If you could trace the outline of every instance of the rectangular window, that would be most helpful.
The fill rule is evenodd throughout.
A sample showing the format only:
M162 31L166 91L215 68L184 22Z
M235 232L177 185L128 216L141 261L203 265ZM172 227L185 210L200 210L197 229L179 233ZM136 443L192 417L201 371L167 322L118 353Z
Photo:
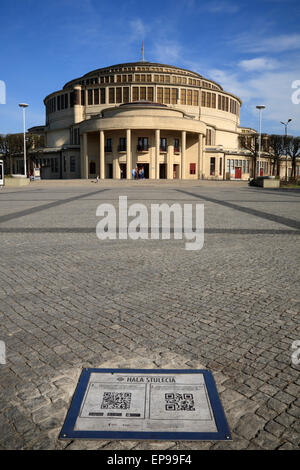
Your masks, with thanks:
M116 80L118 83L121 82L121 75L117 75L117 80Z
M174 139L174 153L179 153L179 139Z
M122 101L122 89L121 87L117 87L116 90L116 103L121 103Z
M101 104L105 104L105 88L101 88L100 91L100 100Z
M187 105L192 105L192 91L193 90L189 89L187 91Z
M115 103L115 89L113 88L109 88L109 103Z
M134 101L138 101L139 99L139 89L138 87L134 87L132 88L133 92L132 100Z
M88 91L88 105L93 105L93 91L94 90L90 89Z
M166 104L170 104L170 88L165 88L164 91L164 103Z
M242 170L244 174L246 171L246 162L244 159L243 161Z
M60 110L61 108L61 97L60 96L61 95L57 96L57 110Z
M222 96L222 110L225 111L225 96Z
M222 99L221 95L218 95L218 109L221 110L222 108Z
M68 107L68 94L65 94L65 109L69 108Z
M195 175L196 173L196 163L190 163L190 173L191 175Z
M171 104L177 104L178 89L174 88L172 88L171 91Z
M66 172L67 171L66 168L66 156L64 156L63 161L63 171Z
M141 87L140 90L140 100L146 100L146 87Z
M146 76L147 75L143 74L141 76L141 82L145 83L146 81Z
M151 82L151 74L147 74L147 82Z
M64 95L61 95L61 110L65 109L64 108Z
M216 94L214 93L212 93L212 99L211 106L212 108L216 108Z
M210 160L210 175L213 176L215 175L215 157L211 157Z
M220 158L219 163L219 175L222 175L222 158Z
M97 105L99 104L99 89L94 89L94 104Z
M136 74L135 76L135 80L136 82L140 82L140 74Z
M128 75L128 82L132 82L132 75Z
M154 91L153 87L148 87L147 90L147 100L153 102L154 98Z
M108 152L112 152L112 140L111 138L107 138L106 141L105 151Z
M193 90L193 106L198 106L199 94L200 93L196 90Z
M231 160L227 159L227 171L229 174L230 170L230 161Z
M120 138L119 151L126 151L126 137L122 137Z
M234 161L232 158L231 163L231 168L233 171L234 167Z
M211 105L211 93L209 92L207 92L207 107L209 107L210 109Z
M180 94L180 102L182 105L186 105L186 91L185 89L181 89Z
M206 106L206 92L202 91L201 96L201 106L204 107Z
M157 89L157 102L159 103L163 103L163 88L159 87Z
M207 129L206 138L206 145L212 145L212 131L211 129Z
M75 172L76 170L76 160L74 156L70 156L70 172Z
M123 101L124 103L128 103L129 101L129 87L124 87L123 90Z
M228 113L229 107L229 99L230 98L226 97L225 104L225 111L227 111Z
M84 106L85 106L85 90L81 90L81 105Z
M160 151L162 152L166 152L167 150L167 139L165 138L160 138Z
M137 150L142 151L148 151L148 137L139 137L138 140Z

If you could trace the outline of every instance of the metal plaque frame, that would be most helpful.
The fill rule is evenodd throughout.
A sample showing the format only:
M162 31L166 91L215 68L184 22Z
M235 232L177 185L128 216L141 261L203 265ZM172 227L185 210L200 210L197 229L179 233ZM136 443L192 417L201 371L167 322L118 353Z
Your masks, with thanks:
M58 439L87 439L122 440L202 440L210 441L219 440L232 440L231 435L220 399L218 393L212 372L208 370L172 369L105 369L87 368L82 371L60 434ZM191 432L173 431L169 432L145 431L118 431L84 430L75 430L75 425L80 412L90 378L92 373L106 373L145 374L149 375L153 374L157 375L162 374L202 374L203 376L217 431L218 432Z

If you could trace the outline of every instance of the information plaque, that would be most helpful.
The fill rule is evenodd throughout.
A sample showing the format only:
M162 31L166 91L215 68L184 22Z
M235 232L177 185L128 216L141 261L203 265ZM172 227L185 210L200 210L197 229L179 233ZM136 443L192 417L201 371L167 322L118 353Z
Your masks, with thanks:
M137 440L141 439L170 440L230 440L231 437L212 373L206 370L182 370L84 369L81 375L62 429L59 438L64 439L126 439Z

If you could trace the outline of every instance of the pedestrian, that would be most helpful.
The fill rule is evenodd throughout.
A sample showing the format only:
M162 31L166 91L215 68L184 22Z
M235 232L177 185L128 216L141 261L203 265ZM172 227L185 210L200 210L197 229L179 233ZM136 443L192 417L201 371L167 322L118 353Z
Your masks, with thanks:
M134 167L132 170L132 179L135 180L136 178L136 170Z

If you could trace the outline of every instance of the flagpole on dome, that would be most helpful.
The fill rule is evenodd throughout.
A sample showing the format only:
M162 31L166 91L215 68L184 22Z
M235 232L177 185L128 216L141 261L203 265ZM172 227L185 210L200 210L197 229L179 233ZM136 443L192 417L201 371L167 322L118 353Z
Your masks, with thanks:
M142 62L144 62L144 41L142 41Z

